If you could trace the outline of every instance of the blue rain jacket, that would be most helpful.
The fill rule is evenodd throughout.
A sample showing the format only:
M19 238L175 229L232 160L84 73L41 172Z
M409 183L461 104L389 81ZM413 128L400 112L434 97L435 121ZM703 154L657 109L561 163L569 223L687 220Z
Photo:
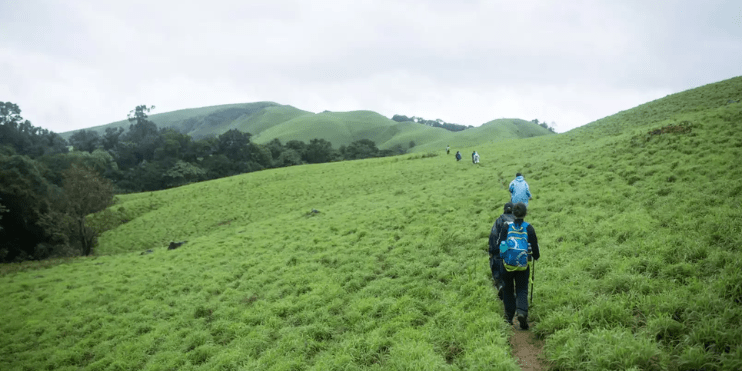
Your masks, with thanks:
M511 201L514 205L519 202L523 202L527 207L528 202L531 197L529 187L523 176L518 176L511 182L509 186L509 190L511 194Z

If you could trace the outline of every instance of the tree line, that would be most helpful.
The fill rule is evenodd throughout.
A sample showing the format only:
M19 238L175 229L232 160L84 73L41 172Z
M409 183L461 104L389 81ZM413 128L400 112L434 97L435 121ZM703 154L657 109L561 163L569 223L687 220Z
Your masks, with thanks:
M147 118L154 106L141 105L129 112L129 128L107 128L103 134L90 130L78 130L66 141L57 134L34 126L20 116L21 108L10 102L0 102L0 262L35 260L61 256L88 255L92 253L100 230L86 221L86 215L102 210L111 205L115 194L158 190L270 168L387 156L405 153L409 149L399 146L391 150L380 150L372 140L362 139L335 149L329 141L315 138L306 143L294 139L283 144L278 138L262 145L251 142L251 134L234 129L197 140L172 128L159 128Z
M530 121L548 130L553 133L556 133L555 128L552 126L556 124L553 121L550 127L545 121L541 122L540 123L538 119L533 119L535 120Z
M470 125L469 126L463 125L458 124L448 123L440 119L432 120L427 120L421 117L411 116L413 117L408 117L404 115L395 114L392 118L393 121L400 122L413 122L429 126L442 128L453 132L462 131L469 128L474 127Z

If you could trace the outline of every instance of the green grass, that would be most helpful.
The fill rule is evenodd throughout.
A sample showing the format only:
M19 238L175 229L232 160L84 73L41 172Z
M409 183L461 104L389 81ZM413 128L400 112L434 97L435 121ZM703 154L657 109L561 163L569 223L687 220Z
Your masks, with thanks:
M457 162L441 148L431 156L423 152L397 157L293 167L258 172L157 192L121 196L108 218L129 221L101 235L97 257L2 266L0 281L0 369L45 369L242 369L247 370L518 369L507 344L509 332L490 282L486 246L490 228L508 197L506 187L517 171L524 173L534 195L527 220L537 228L543 257L536 265L532 331L546 340L545 355L555 370L736 370L742 368L742 231L741 104L726 101L742 101L742 78L735 78L675 95L628 110L565 134L476 145L483 161L478 167L466 159L472 148L463 148L465 160ZM688 134L647 135L648 131L687 122L692 126ZM189 241L177 250L166 251L169 241Z

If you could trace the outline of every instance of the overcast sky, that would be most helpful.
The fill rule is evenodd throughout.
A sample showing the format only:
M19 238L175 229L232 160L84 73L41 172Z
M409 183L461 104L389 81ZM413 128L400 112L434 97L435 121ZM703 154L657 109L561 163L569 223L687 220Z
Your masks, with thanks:
M59 132L95 126L123 119L138 104L156 105L155 113L220 104L271 101L314 112L329 111L372 110L388 117L400 114L476 126L499 117L546 120L560 133L672 93L742 75L742 1L691 0L687 1L527 1L368 0L158 1L68 0L64 1L0 0L0 101L16 102L33 125Z

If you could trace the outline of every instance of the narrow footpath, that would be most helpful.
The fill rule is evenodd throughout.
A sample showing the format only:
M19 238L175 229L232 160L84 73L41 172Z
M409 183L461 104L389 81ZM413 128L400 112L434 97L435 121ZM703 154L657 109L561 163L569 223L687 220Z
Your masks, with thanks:
M530 330L521 330L517 318L514 318L511 328L511 334L509 340L512 350L512 354L523 371L543 371L548 370L547 363L539 358L543 349L544 341L537 339L535 335L532 331L533 327L538 325L534 322L529 321L529 326ZM493 285L493 290L495 290L495 299L496 297L496 289Z
M513 332L510 337L510 342L512 349L512 353L523 371L539 371L548 369L545 362L538 358L542 351L543 345L543 341L536 338L533 332L529 330L520 330L517 320L514 320L515 325L511 328ZM530 323L531 328L536 324Z

